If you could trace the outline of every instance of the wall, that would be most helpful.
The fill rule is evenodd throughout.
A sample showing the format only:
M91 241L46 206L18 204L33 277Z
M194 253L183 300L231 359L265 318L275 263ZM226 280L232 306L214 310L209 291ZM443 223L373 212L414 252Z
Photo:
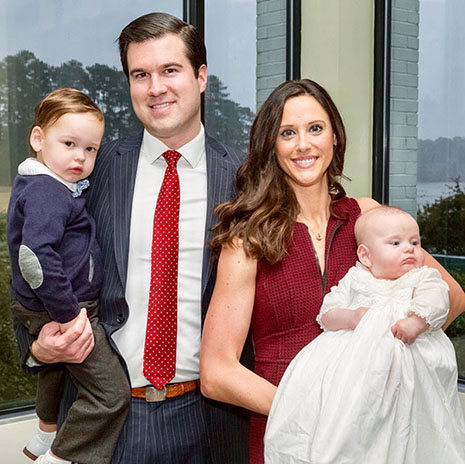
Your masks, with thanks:
M417 204L417 194L416 190L417 178L418 103L418 75L419 43L418 37L419 31L419 0L392 0L391 56L390 145L390 165L389 192L390 204L397 206L416 216Z
M257 107L257 111L266 99L272 90L286 79L285 69L286 69L286 0L257 0L257 67L256 71L257 81L257 93L256 97Z
M348 134L348 149L346 155L345 172L353 181L345 185L350 196L371 196L372 146L373 80L374 4L373 0L333 0L329 1L313 0L303 0L302 5L302 76L313 79L323 85L330 93L342 114Z

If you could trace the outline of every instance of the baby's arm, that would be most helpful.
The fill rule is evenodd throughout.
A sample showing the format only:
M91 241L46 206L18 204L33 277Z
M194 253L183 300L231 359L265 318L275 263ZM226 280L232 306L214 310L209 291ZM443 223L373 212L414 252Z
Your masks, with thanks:
M410 313L407 318L401 319L398 321L391 327L391 331L395 337L407 344L412 344L420 334L426 331L430 327L424 318L420 317L414 313Z
M342 308L338 308L330 309L324 314L320 318L322 325L324 325L327 330L334 331L346 329L354 330L358 324L369 308L367 307L360 307L354 310Z
M426 267L421 270L421 277L414 291L410 306L410 312L407 317L396 322L391 329L393 335L408 344L413 343L420 334L429 330L439 330L446 320L449 309L449 303L448 286L442 279L438 271L431 268Z
M339 282L337 286L332 287L330 292L324 298L323 303L318 316L317 321L324 330L336 331L346 329L355 329L362 318L369 308L365 307L360 307L356 309L348 309L351 304L351 287L355 268L351 268L348 272Z

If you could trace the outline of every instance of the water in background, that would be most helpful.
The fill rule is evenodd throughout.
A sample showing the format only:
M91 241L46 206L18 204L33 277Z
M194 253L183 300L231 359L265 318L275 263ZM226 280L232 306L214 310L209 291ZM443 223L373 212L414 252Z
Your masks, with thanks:
M447 182L417 182L417 202L418 208L423 207L427 203L432 203L437 200L442 196L443 197L449 196L451 193L451 189L448 187L452 187L456 184L452 181ZM465 191L465 182L460 182L461 189Z

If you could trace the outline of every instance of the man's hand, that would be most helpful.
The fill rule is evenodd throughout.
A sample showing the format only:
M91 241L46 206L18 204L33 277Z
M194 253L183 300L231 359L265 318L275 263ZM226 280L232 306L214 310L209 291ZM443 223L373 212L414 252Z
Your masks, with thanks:
M429 324L422 318L412 313L407 318L401 319L394 324L391 328L391 331L394 336L402 341L407 344L412 344L420 334L424 332L429 328Z
M43 326L37 339L32 344L30 350L35 359L43 363L50 364L62 362L71 363L80 363L84 361L93 349L94 345L94 339L90 323L87 317L86 309L82 308L78 317L73 320L73 324L67 328L66 332L62 333L59 323L53 321L48 323Z

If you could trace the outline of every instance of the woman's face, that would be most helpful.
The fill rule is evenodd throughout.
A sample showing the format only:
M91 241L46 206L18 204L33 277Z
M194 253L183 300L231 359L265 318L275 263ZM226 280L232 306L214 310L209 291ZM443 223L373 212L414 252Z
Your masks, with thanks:
M333 146L337 141L328 115L315 98L307 95L289 98L284 106L281 124L276 142L277 162L287 176L287 180L293 188L306 187L323 183L327 184L326 173L333 156Z

